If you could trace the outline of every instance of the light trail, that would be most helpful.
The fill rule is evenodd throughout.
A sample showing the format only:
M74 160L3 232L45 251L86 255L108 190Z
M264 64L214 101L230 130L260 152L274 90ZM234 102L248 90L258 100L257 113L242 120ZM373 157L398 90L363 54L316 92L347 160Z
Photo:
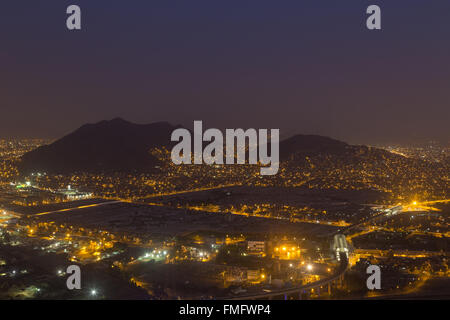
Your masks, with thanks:
M241 184L229 184L227 185L223 185L211 187L198 188L194 189L180 191L176 191L167 193L163 193L155 194L147 196L144 198L142 198L142 201L144 201L151 198L169 196L182 194L193 193L197 192L213 190L232 187L239 186L241 186Z
M428 201L420 203L418 204L420 205L434 204L437 203L450 203L450 199L445 199L443 200Z
M123 201L108 201L110 202L105 202L94 204L81 206L72 208L68 208L59 210L52 211L39 213L34 215L35 216L39 216L57 213L62 213L70 211L82 209L87 208L95 207L112 204L116 203L120 203Z
M432 211L437 212L442 211L439 209L428 205L442 203L449 203L450 199L444 199L442 200L437 200L421 202L413 201L412 203L403 205L403 209L402 212L415 211Z

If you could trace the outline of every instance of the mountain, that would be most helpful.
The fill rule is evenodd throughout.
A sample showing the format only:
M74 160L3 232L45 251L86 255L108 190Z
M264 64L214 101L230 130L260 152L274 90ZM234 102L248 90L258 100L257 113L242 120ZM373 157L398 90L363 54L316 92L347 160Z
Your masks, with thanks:
M375 190L390 194L405 195L411 197L422 197L427 198L432 194L440 198L446 198L449 190L448 175L448 165L441 163L437 163L395 154L383 149L361 145L350 145L343 142L320 136L310 136L298 135L280 142L280 174L273 179L279 178L279 182L275 180L275 184L302 186L318 189Z
M49 145L43 146L25 154L22 158L19 167L20 173L44 172L62 174L81 172L105 173L110 172L152 172L158 164L162 166L161 160L154 157L149 151L154 147L165 147L170 151L172 144L170 140L171 132L180 126L173 126L166 122L160 122L142 125L129 122L122 119L118 118L112 120L84 125L77 130ZM355 146L327 137L316 135L295 135L280 142L280 160L284 165L309 168L313 165L318 171L326 171L345 168L361 169L363 166L367 169L375 165L379 168L385 168L395 163L402 166L413 161L384 150L365 146Z
M261 177L249 171L249 175L243 175L242 167L234 166L224 175L222 169L214 166L207 166L200 168L185 165L184 170L170 164L167 159L173 144L170 140L171 133L180 126L173 126L166 122L161 122L145 125L134 124L121 119L114 120L85 125L74 132L49 145L40 147L24 155L19 164L19 171L24 175L34 172L45 172L55 174L67 174L83 172L105 174L116 172L125 173L163 171L167 174L171 187L180 190L197 187L201 184L206 186L225 185L243 181L249 185L302 186L313 188L360 190L372 189L395 194L418 195L434 194L444 198L448 195L448 165L406 157L373 147L353 145L326 137L314 135L296 135L280 142L280 169L278 175ZM130 184L129 188L146 192L155 192L154 188L143 190L141 184ZM168 152L150 153L153 147L166 147Z
M295 135L280 142L280 160L289 160L298 157L311 156L323 153L330 154L342 154L353 147L344 142L327 137L316 135Z
M350 145L344 142L323 136L313 135L297 135L280 142L280 161L288 166L301 167L315 167L316 171L325 172L336 170L341 170L345 168L357 171L371 168L375 170L385 169L393 165L397 166L407 167L411 165L423 165L422 161L415 161L382 149L360 145Z
M122 172L141 171L152 171L159 162L156 158L149 153L150 148L163 146L170 147L170 138L172 131L178 127L165 122L160 122L144 125L132 123L119 118L108 121L103 121L93 124L85 124L77 130L49 145L43 146L25 154L22 158L19 167L20 173L43 172L56 173L93 172L109 172L118 171Z

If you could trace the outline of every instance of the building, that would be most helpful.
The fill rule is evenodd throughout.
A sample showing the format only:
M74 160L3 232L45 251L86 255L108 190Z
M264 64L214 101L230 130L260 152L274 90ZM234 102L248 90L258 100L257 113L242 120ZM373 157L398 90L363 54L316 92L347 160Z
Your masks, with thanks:
M265 242L263 241L248 241L247 244L247 248L248 252L257 253L265 252Z

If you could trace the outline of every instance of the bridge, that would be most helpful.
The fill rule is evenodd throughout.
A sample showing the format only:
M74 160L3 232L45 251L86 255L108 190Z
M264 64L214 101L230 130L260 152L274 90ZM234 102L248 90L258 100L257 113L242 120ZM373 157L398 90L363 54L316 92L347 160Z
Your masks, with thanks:
M321 292L326 292L330 294L333 287L342 287L344 275L349 267L348 259L346 253L341 252L339 257L340 265L334 274L329 277L304 285L295 287L287 288L275 291L245 295L229 298L224 298L224 300L254 300L282 298L282 299L287 300L291 298L303 299L304 295L309 295L314 292L320 295Z
M378 258L385 258L391 255L395 257L421 258L426 257L436 257L444 255L444 256L448 256L447 252L437 251L421 251L399 250L392 250L370 249L357 249L353 252L360 257L370 257L370 256Z
M335 234L331 245L331 249L335 254L336 260L340 261L341 254L344 254L348 260L349 254L352 250L348 243L344 234Z

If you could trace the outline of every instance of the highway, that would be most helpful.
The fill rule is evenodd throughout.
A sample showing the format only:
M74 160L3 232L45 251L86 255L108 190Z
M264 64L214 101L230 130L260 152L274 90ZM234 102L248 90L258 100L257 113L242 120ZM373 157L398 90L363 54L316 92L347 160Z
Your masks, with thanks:
M402 209L404 207L400 206L396 206L385 210L358 223L352 225L346 228L341 231L335 232L338 233L342 233L348 235L351 230L355 229L374 221L380 218L385 218L394 216L399 213Z
M369 249L355 249L354 253L360 256L371 256L380 258L387 257L391 254L396 257L420 258L427 257L441 256L443 255L447 256L446 252L434 251L421 251L399 250L391 250Z
M40 216L45 215L58 213L62 213L70 211L78 210L86 208L96 207L100 206L113 204L117 203L121 203L123 201L110 201L106 202L103 202L95 204L81 206L77 207L69 208L58 210L46 212L39 213L34 215L35 216Z
M343 276L348 269L349 265L348 260L345 254L341 254L341 264L339 267L337 272L329 277L318 281L301 286L288 288L276 291L267 292L255 294L247 295L241 295L236 297L226 298L223 299L227 300L249 300L270 299L277 296L285 296L285 300L288 295L300 294L305 291L307 291L330 285L335 282L339 281Z
M341 253L341 265L339 268L337 273L329 277L303 286L286 289L264 293L248 295L244 295L232 298L229 300L263 299L270 298L277 296L283 296L287 297L287 295L299 294L304 291L318 288L329 285L338 280L341 279L349 267L348 258L344 253ZM389 209L383 211L367 219L355 224L348 227L341 231L336 232L335 234L341 233L345 234L349 234L349 231L355 229L380 218L384 218L393 216L397 214L402 210L403 206L396 206Z

